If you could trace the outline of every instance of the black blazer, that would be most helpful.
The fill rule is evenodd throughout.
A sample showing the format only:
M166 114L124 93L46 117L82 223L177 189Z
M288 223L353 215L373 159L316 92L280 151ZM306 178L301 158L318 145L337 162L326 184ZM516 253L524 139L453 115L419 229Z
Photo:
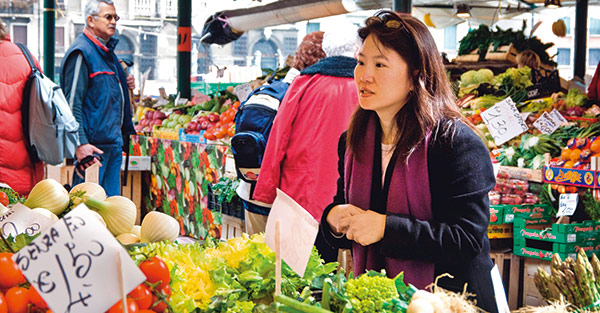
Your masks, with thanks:
M488 150L478 136L466 124L456 121L454 132L444 135L439 131L432 135L428 149L428 166L433 216L433 221L422 221L410 216L387 214L384 237L380 243L380 253L388 257L429 261L435 263L435 277L448 272L454 279L443 278L438 281L439 286L452 291L461 292L465 283L468 283L468 291L476 295L477 305L486 312L497 312L497 308L490 273L493 266L489 253L490 248L487 232L489 221L489 205L488 192L495 186L495 179ZM328 213L335 205L347 203L344 197L344 158L346 147L346 132L340 138L338 149L339 158L338 169L340 175L337 184L337 192L332 203L325 209L321 223L321 234L332 248L351 248L351 242L345 237L339 239L334 237L326 220ZM372 182L381 184L381 179Z

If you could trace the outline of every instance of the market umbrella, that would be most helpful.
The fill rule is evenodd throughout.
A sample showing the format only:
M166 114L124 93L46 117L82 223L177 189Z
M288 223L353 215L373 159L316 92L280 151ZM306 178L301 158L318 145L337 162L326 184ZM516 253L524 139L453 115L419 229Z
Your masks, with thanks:
M203 29L202 33L201 42L209 44L218 44L223 45L229 43L238 39L243 33L232 28L227 17L224 14L224 12L217 12L208 18L205 23Z

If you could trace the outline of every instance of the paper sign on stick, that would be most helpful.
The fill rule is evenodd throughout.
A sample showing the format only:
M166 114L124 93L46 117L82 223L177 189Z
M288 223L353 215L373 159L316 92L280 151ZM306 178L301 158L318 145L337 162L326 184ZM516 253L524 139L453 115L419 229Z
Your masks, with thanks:
M99 184L99 170L100 164L101 163L97 162L85 169L85 182L90 182L94 183Z
M245 84L241 84L234 87L234 91L233 92L238 98L242 102L246 100L249 94L253 91L251 85L248 83L243 83Z
M0 231L5 238L10 236L15 237L19 234L24 233L31 236L50 227L54 223L51 219L43 215L34 212L29 208L19 203L9 208L9 211L1 215L0 216Z
M532 124L543 134L550 134L554 132L555 130L559 128L560 124L555 121L547 112L545 112Z
M269 215L266 227L265 236L265 242L274 251L276 250L275 239L275 225L277 220L279 220L280 226L280 231L281 257L298 275L303 276L317 235L319 224L310 214L290 197L282 191L277 188L277 194Z
M145 275L141 272L112 234L108 231L85 205L81 204L44 232L31 243L14 255L13 259L27 279L47 303L53 312L71 312L102 313L106 311L121 298L117 254L121 252L123 261L124 284L127 293L132 290L146 279Z
M563 216L572 216L574 213L576 209L578 200L578 194L576 193L571 193L567 194L561 194L559 200L559 207L558 212L556 216L558 217Z
M500 145L529 129L511 98L509 97L497 103L493 106L480 114L490 133L494 139L496 145Z

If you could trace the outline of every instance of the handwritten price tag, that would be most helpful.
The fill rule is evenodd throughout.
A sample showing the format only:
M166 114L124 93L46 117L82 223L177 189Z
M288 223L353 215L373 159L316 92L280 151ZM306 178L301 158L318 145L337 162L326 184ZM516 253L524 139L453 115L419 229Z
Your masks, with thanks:
M556 129L558 129L560 125L546 112L545 112L532 124L543 134L549 134L553 133Z
M525 122L521 116L514 103L511 98L506 98L480 114L483 120L495 141L496 145L500 145L520 134L527 130L528 128Z
M54 312L72 312L101 313L106 311L121 298L117 257L120 252L123 261L122 268L125 290L129 292L145 280L145 277L118 242L83 203L77 207L39 236L30 244L14 255L13 259L28 280Z
M560 112L555 109L553 109L549 114L552 119L559 125L561 125L567 123L569 123L568 122Z
M246 100L249 94L253 91L251 86L249 83L246 83L235 86L234 89L233 93L237 96L240 102L242 102Z
M561 194L559 200L559 209L557 215L556 214L557 217L562 216L572 216L576 209L578 200L578 194L576 193L571 193L569 194Z
M41 231L46 229L52 225L53 223L51 219L43 215L34 212L27 207L21 204L17 204L9 208L9 211L2 215L0 215L0 231L5 238L10 236L15 237L22 233L32 236Z

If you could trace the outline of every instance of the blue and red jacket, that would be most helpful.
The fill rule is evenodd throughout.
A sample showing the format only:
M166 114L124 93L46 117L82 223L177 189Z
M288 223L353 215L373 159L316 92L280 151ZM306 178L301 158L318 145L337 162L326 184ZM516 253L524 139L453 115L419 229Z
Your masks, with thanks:
M85 28L83 33L78 36L65 55L61 69L60 84L69 102L71 98L72 86L75 75L80 75L75 90L75 99L73 105L73 113L80 126L80 138L81 144L89 143L94 145L107 146L123 146L123 136L135 133L131 119L131 113L126 74L119 63L118 59L113 50L119 41L113 37L104 45ZM78 54L84 56L79 73L73 73Z

